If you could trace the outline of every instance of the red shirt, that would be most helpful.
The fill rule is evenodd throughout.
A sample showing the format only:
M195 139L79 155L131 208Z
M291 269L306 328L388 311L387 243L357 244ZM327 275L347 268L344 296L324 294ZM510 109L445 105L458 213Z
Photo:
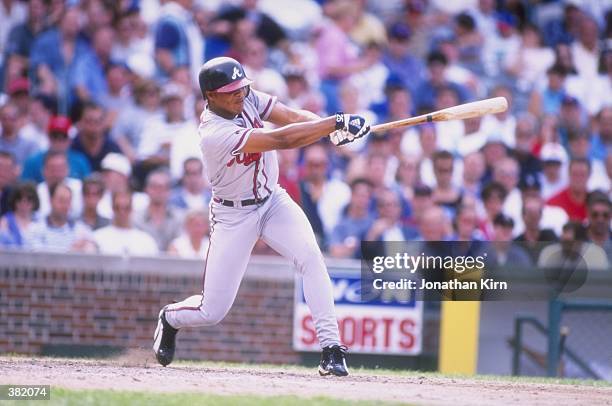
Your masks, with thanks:
M587 218L587 212L586 199L583 201L575 201L571 196L568 187L560 192L549 199L547 203L548 205L560 207L565 210L568 216L571 220L582 222Z

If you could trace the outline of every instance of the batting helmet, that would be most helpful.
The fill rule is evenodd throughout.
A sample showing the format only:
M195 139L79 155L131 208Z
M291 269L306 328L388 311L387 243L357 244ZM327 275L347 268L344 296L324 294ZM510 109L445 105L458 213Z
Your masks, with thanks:
M238 89L251 84L252 80L248 79L241 64L233 58L225 57L217 57L206 62L200 69L198 77L200 88L203 94L207 91L213 91L225 93L234 91Z

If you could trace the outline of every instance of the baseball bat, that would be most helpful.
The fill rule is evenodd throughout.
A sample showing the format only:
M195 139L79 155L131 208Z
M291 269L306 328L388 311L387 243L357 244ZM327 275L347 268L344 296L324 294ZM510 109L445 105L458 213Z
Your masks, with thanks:
M499 113L507 110L508 104L505 97L495 97L474 102L466 103L418 116L372 126L371 132L381 132L400 127L406 127L431 122L466 119L485 115Z

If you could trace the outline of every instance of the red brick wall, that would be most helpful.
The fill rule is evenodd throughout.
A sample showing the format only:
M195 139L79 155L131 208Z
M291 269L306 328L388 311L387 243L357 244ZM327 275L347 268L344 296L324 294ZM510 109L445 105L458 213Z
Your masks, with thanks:
M198 293L201 285L201 263L197 261L159 260L124 260L120 258L21 254L0 254L0 352L39 354L50 346L105 346L125 348L150 348L159 310L165 304ZM248 273L241 286L236 302L227 317L218 326L195 329L186 329L179 334L177 358L276 363L300 362L300 355L292 350L293 277L289 266L280 264L270 269L270 275L260 272Z

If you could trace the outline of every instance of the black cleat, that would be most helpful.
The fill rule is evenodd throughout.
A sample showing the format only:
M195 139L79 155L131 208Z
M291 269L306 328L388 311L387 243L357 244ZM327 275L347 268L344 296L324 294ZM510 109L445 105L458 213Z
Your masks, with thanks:
M153 350L159 363L164 367L168 365L173 361L176 344L176 335L179 330L174 328L166 321L165 314L165 306L160 312L157 327L155 331Z
M320 375L323 376L329 375L342 376L346 376L349 374L346 363L346 359L347 347L343 345L334 345L323 348L320 363L318 369Z

